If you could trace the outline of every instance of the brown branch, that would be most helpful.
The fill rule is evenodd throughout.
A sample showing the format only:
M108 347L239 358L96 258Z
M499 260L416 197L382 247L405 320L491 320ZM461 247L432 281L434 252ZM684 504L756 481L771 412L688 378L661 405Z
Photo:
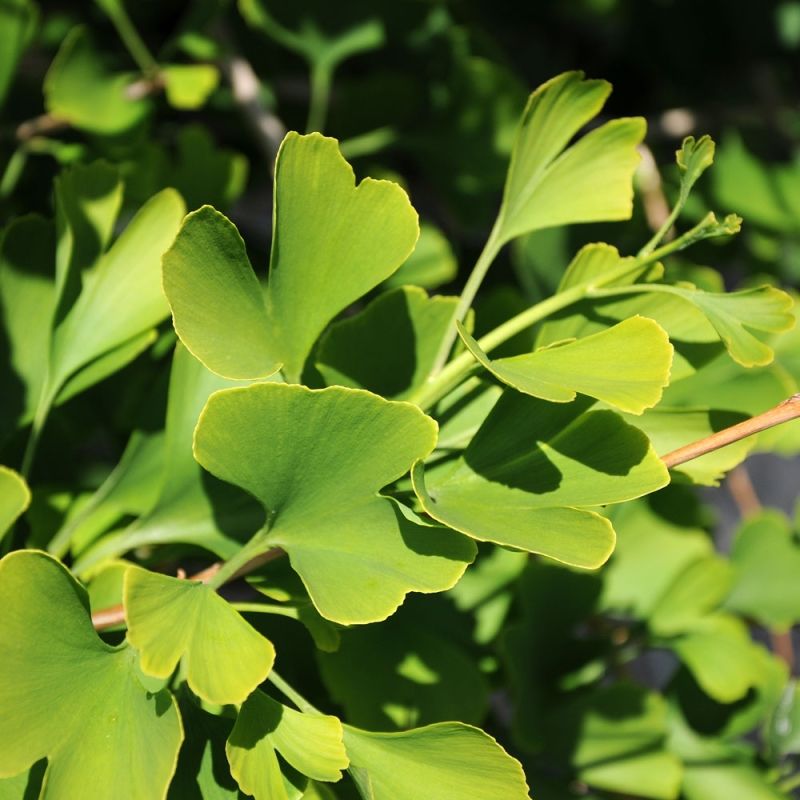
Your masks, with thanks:
M668 468L672 468L772 427L800 417L800 394L796 394L771 409L750 419L724 429L704 438L681 447L661 457Z
M19 124L16 130L16 139L21 142L26 142L35 137L41 135L47 135L61 131L69 127L69 122L48 112L37 117L23 122Z
M654 232L659 230L669 216L670 212L669 204L664 193L661 176L656 161L650 148L641 143L638 148L641 158L638 173L638 182L641 193L644 211L648 225ZM671 238L669 232L665 238Z
M754 516L761 511L762 506L757 494L746 466L741 464L730 472L727 479L727 487L738 509L740 516L744 519Z
M92 613L92 623L95 630L102 630L125 623L125 613L123 604L113 606L101 609ZM286 554L281 548L274 548L254 558L229 578L231 581L254 571L261 566ZM188 580L197 582L206 583L221 569L223 562L216 562L203 570L189 577ZM179 574L179 578L185 578L185 574Z

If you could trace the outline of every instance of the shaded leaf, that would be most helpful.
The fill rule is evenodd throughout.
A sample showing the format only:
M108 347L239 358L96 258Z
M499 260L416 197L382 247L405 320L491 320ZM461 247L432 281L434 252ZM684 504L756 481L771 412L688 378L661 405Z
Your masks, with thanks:
M38 19L37 7L29 0L6 0L0 7L0 107L1 109L13 79L19 59L33 36Z
M317 368L327 383L367 389L390 399L405 399L428 378L442 337L451 325L457 298L438 296L429 298L424 290L413 287L403 287L384 293L371 302L364 311L334 324L321 339L317 353Z
M433 289L453 281L457 275L458 266L455 255L450 244L439 229L428 223L421 223L419 239L413 252L397 271L384 281L385 288L395 288L407 285L413 285L428 289Z
M518 761L507 754L495 740L479 729L459 723L445 722L398 733L372 733L345 725L345 744L351 763L351 773L364 800L417 800L421 795L436 791L435 800L497 800L500 796L506 800L526 800L529 796L524 774Z
M643 317L634 317L606 330L581 339L537 350L528 354L492 360L480 349L480 345L458 324L459 335L478 362L501 382L527 394L554 402L569 402L575 399L577 392L596 398L630 413L637 414L657 404L668 381L673 351L666 333L656 322Z
M0 604L6 611L0 630L0 643L4 656L0 663L0 775L13 776L43 757L48 757L45 790L54 797L106 798L139 800L143 797L164 798L175 767L182 736L181 724L174 699L167 692L149 693L140 684L136 653L126 645L111 647L100 640L91 625L87 595L66 569L53 558L37 551L16 551L0 561Z
M454 585L476 553L473 544L456 533L423 524L411 512L378 491L404 474L415 459L424 458L435 446L436 424L413 405L386 401L365 391L335 387L317 391L283 384L257 384L250 387L219 392L210 399L197 425L194 457L213 474L245 489L262 502L272 523L262 541L264 550L279 546L288 552L293 568L299 573L316 607L324 617L345 624L369 622L386 618L397 608L408 591L437 592Z
M124 586L124 602L129 641L139 651L142 671L148 675L159 678L168 678L182 659L188 683L193 692L208 702L221 705L241 703L266 677L274 663L275 651L272 644L247 623L234 609L211 588L202 583L178 579L131 567L126 576Z
M576 566L597 567L607 559L614 545L614 533L609 520L584 508L632 499L662 487L669 481L666 469L644 436L611 411L587 411L589 403L583 400L556 405L506 389L463 455L443 472L427 480L421 460L415 464L412 474L415 490L425 510L436 519L475 538L538 553Z
M343 741L342 723L334 716L299 712L277 702L257 689L243 704L226 745L226 751L233 775L242 790L260 800L288 800L280 765L277 757L278 753L301 774L320 781L338 781L349 764Z
M74 127L96 134L107 135L121 134L141 122L150 111L150 102L145 98L132 98L127 91L136 79L135 75L127 73L114 74L107 72L92 43L86 28L79 26L71 31L63 42L45 78L44 89L46 109L52 114L65 120Z
M754 619L766 627L787 631L800 617L800 587L796 578L800 572L800 547L786 517L775 511L767 510L753 518L746 520L735 536L730 556L733 572L733 584L724 606L734 612Z

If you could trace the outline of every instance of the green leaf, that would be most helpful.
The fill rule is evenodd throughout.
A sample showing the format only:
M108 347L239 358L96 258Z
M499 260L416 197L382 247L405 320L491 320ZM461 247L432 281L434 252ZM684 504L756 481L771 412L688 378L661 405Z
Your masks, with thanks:
M495 740L479 729L459 723L445 722L397 733L372 733L345 725L345 744L351 763L351 773L364 800L417 800L435 788L437 800L498 800L526 800L529 796L524 774L518 761L507 754Z
M591 131L565 150L572 137L600 111L612 88L606 81L583 80L583 72L566 72L543 84L530 97L521 121L513 151L495 235L501 243L534 230L579 222L628 219L632 213L632 177L640 158L636 149L644 137L646 128L645 121L641 117L612 120Z
M283 777L277 756L278 752L288 763L302 774L319 781L338 781L350 763L343 742L343 730L341 722L334 716L299 712L275 701L261 691L256 691L244 702L226 745L226 750L232 773L241 789L258 800L287 800Z
M426 619L420 615L404 614L404 610L379 626L369 626L343 631L341 645L335 653L317 653L323 680L333 699L343 707L348 721L372 730L394 730L454 719L479 725L487 710L488 686L472 657L455 643L442 638L441 633L426 625Z
M0 108L1 110L12 81L17 65L23 53L33 36L38 20L38 12L36 6L29 0L6 0L0 7Z
M336 140L313 134L305 136L290 132L281 145L275 171L274 228L267 299L270 330L288 378L296 380L317 337L335 315L395 272L413 250L419 234L417 216L404 191L392 182L366 178L356 185L353 170L340 154ZM303 314L297 314L298 304L303 308Z
M213 475L246 489L266 507L271 526L263 541L263 550L278 546L286 550L319 612L328 619L345 624L373 622L388 617L401 604L407 591L436 592L453 586L475 554L474 544L455 533L422 523L408 509L378 493L383 487L405 474L413 462L431 453L436 441L436 424L413 405L388 401L364 391L337 387L314 391L303 387L272 383L218 392L210 398L195 431L195 458Z
M45 105L49 113L64 120L73 126L91 133L111 136L123 133L141 122L149 114L150 102L145 98L132 98L127 90L137 77L128 73L112 74L107 72L92 43L86 28L78 26L71 31L63 42L45 78L44 87Z
M317 368L327 383L370 390L385 397L398 400L406 398L426 380L434 363L442 337L451 324L458 298L438 296L429 298L424 290L414 287L403 287L381 294L360 313L336 323L321 338L316 357Z
M394 274L384 281L385 288L395 288L408 285L413 285L428 289L434 289L455 279L458 269L457 260L450 244L439 229L428 223L421 223L419 239L413 252Z
M6 611L0 629L0 708L0 776L13 776L47 756L46 791L49 796L115 800L165 797L183 737L175 700L166 692L148 693L140 683L136 654L127 644L114 648L101 641L92 628L86 592L58 561L38 551L16 551L0 561L0 605Z
M232 379L268 376L282 364L287 379L297 382L310 351L320 333L334 316L394 272L412 251L418 234L417 217L401 187L390 182L365 179L356 187L352 169L340 154L335 140L312 134L305 137L291 132L283 141L276 165L275 222L266 302L245 253L244 244L230 221L208 207L189 215L170 252L164 257L164 288L173 311L176 330L188 348L212 370ZM304 313L296 313L300 302Z
M676 162L681 175L680 182L679 205L683 207L694 185L703 173L714 163L715 144L709 135L705 135L696 140L694 136L687 136L683 141L680 150L676 151Z
M24 479L16 471L4 466L0 466L0 541L4 537L18 517L26 510L30 503L31 497L30 491Z
M768 776L751 764L738 762L731 759L723 762L690 764L686 768L683 783L683 790L686 800L716 800L721 797L727 800L789 800L790 795L783 793L770 781Z
M655 321L642 317L633 317L606 330L584 338L517 356L492 360L482 351L478 343L458 324L459 335L478 362L501 382L529 395L554 402L569 402L575 399L577 392L591 396L630 413L639 414L658 403L664 387L668 384L673 351L666 333Z
M727 561L716 555L709 554L694 561L678 574L651 610L647 622L650 629L656 636L671 636L691 629L699 619L718 607L727 594L731 584L731 569Z
M743 697L751 687L758 684L762 674L763 666L758 654L759 647L753 643L743 622L732 616L721 613L698 620L688 632L668 643L691 671L700 687L711 697L721 703L731 703Z
M52 385L60 386L79 369L156 326L168 315L168 308L161 289L160 272L161 256L173 241L185 209L180 196L173 190L167 189L154 196L142 207L117 240L89 271L84 271L80 293L54 330L51 360Z
M647 435L656 451L663 456L689 443L706 437L743 420L743 415L726 411L692 408L670 408L662 406L647 411L639 417L627 419L630 423L640 429ZM756 443L751 439L742 439L727 446L675 467L673 473L687 477L693 483L709 486L716 486L725 474L743 461Z
M234 609L211 588L200 582L183 580L153 573L143 569L131 568L126 575L124 586L124 602L129 641L139 651L142 671L149 676L165 679L171 675L179 661L183 660L187 681L193 692L208 702L221 705L241 703L266 677L274 663L275 651L271 643L246 622Z
M170 105L179 110L194 110L202 107L216 88L219 82L219 72L215 66L208 64L171 64L161 68L160 75L164 81L166 98Z
M800 618L800 587L797 580L800 569L800 546L786 518L778 512L768 510L745 522L736 534L730 556L734 572L732 587L724 606L731 611L754 619L766 627L781 630L789 630Z
M244 243L234 225L226 217L208 205L186 216L173 244L163 257L163 288L171 307L176 332L188 350L210 370L228 378L251 378L266 377L276 372L281 366L275 355L275 345L270 333L262 289L248 260Z
M263 512L258 504L241 491L216 481L204 473L192 456L192 437L197 420L210 394L234 384L209 371L180 344L175 351L170 379L167 414L162 460L154 499L143 515L127 528L112 535L106 535L93 547L83 553L73 568L80 576L107 558L113 558L133 548L173 542L182 542L205 548L225 560L237 552L241 545L240 539L263 524ZM152 454L144 451L137 456L136 470L147 469L152 462Z
M627 424L612 411L587 411L589 401L579 400L569 404L553 404L506 389L463 455L442 474L426 477L421 460L415 464L412 474L415 490L424 508L432 517L475 538L546 555L564 563L593 569L606 561L614 545L614 531L608 520L584 508L629 500L655 490L669 482L667 471L643 434Z

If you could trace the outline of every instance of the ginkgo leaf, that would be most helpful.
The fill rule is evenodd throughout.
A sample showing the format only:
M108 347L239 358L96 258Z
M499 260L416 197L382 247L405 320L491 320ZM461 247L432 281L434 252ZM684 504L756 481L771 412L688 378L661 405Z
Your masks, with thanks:
M475 545L455 532L424 524L409 509L378 493L383 487L404 475L414 461L427 456L436 444L436 423L411 404L387 401L365 391L336 387L320 390L285 384L267 383L217 392L209 399L196 428L194 451L198 462L216 476L246 489L266 507L269 529L262 539L264 549L283 547L322 616L343 624L380 621L394 612L409 591L434 592L453 586L475 554Z
M565 72L540 86L530 97L519 127L506 182L503 201L497 224L497 238L503 242L537 229L581 222L628 219L632 212L632 176L639 162L637 147L644 137L646 126L642 118L611 120L590 132L567 148L570 139L601 110L611 90L610 83L598 80L584 80L583 72Z
M457 328L463 341L478 362L501 382L527 394L554 402L570 402L580 393L594 397L629 413L638 414L657 404L668 381L673 351L666 333L657 323L644 317L633 317L606 330L584 338L517 356L491 360L460 323Z
M350 772L364 800L418 800L423 796L438 800L498 800L528 800L529 791L520 763L513 758L491 737L477 728L459 722L444 722L396 733L374 733L348 726L344 728L345 746L351 763Z
M37 7L29 0L11 0L0 6L0 41L3 45L0 49L0 110L5 99L21 56L33 36L37 26L38 16Z
M420 234L416 247L407 260L384 283L385 288L396 288L402 286L413 285L432 290L455 279L458 269L456 257L449 242L437 227L423 222L420 226Z
M0 776L14 776L46 756L48 763L42 796L118 800L165 797L183 736L176 702L167 691L149 692L141 685L136 652L126 644L115 647L105 644L92 629L86 592L57 560L39 551L15 551L0 561L0 604L6 610L0 628L0 710Z
M787 519L778 511L766 510L757 516L747 520L736 533L730 555L733 572L733 586L724 604L727 609L754 619L763 625L776 630L788 630L800 617L800 586L796 579L800 565L800 545Z
M30 503L31 497L30 491L24 479L16 471L4 466L0 466L0 541L16 520L27 508Z
M321 339L316 356L318 370L327 383L367 389L390 399L405 399L426 380L433 365L441 338L450 326L457 299L443 296L428 297L424 290L414 287L404 287L381 294L360 313L334 324Z
M343 770L348 767L349 761L343 742L343 728L341 722L333 716L296 711L274 700L257 689L243 704L226 745L226 751L232 774L243 791L259 800L288 800L281 768L277 757L278 753L294 768L307 777L320 781L336 782L341 779Z
M188 684L194 693L208 702L221 705L241 703L267 677L275 658L275 648L211 588L200 582L183 580L132 567L126 574L124 585L124 603L129 642L140 652L141 669L144 673L159 678L168 678L182 659Z
M128 130L142 121L150 111L150 101L144 97L135 98L130 96L127 90L136 79L135 73L112 74L106 71L99 54L95 50L87 30L82 26L76 26L65 38L45 78L44 84L45 104L48 111L56 117L63 119L76 128L103 135L116 135Z
M283 140L275 170L274 228L268 285L265 296L247 258L244 245L232 223L210 207L189 215L164 263L164 288L173 311L176 330L186 346L212 370L229 378L254 378L269 375L281 365L287 380L298 381L309 352L327 323L338 313L393 273L412 252L418 236L417 217L404 191L394 183L366 178L356 186L352 167L342 158L335 140L316 134L304 136L292 132Z
M208 64L172 64L161 67L160 74L164 82L166 98L172 107L183 110L194 110L203 106L211 93L215 90L219 82L219 72L215 66Z
M506 389L461 457L441 471L428 475L420 460L412 471L413 486L424 509L435 519L475 538L538 553L575 566L594 568L606 561L614 546L614 532L609 520L585 508L628 500L659 489L669 482L668 472L643 434L623 421L615 412L605 410L589 411L589 400L580 399L568 404L554 404Z
M694 136L687 136L683 141L681 147L676 153L676 162L681 175L679 203L683 207L693 186L704 172L713 164L715 151L715 144L711 136L705 135L696 140Z

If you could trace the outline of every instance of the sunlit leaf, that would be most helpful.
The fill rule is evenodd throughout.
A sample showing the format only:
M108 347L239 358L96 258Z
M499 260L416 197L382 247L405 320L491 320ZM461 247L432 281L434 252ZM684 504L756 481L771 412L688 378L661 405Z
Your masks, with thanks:
M314 391L302 387L272 383L215 393L208 402L195 432L195 457L210 473L246 489L266 507L271 526L263 541L264 550L277 546L286 550L318 610L328 619L345 624L371 622L389 617L409 591L435 592L451 587L475 555L474 544L453 532L421 523L409 510L378 492L405 473L416 459L424 458L435 447L436 424L411 404L390 402L364 391L337 387Z
M597 567L607 559L614 545L614 533L609 520L585 508L632 499L664 486L669 481L666 469L644 436L611 411L587 411L589 401L579 400L569 404L552 404L507 389L461 457L441 473L426 478L422 462L417 462L412 473L415 490L425 510L436 519L475 538L539 553L575 566Z
M163 798L175 767L183 732L175 701L167 692L148 693L140 683L136 652L124 644L114 648L101 641L92 628L85 591L56 560L38 551L16 551L0 561L0 603L6 612L0 628L0 709L0 775L12 777L44 757L49 758L45 784L48 796L117 799Z
M130 97L129 88L136 79L134 74L123 73L115 74L107 72L85 28L79 26L72 30L62 44L46 76L44 84L45 102L48 111L77 128L101 135L114 135L122 133L140 123L149 112L150 104L146 98Z
M226 746L226 750L232 773L243 791L259 800L288 800L277 753L302 774L319 781L338 781L342 776L342 770L348 768L349 760L344 748L342 723L334 716L299 712L275 701L260 691L256 691L246 701L240 711Z
M528 354L492 360L480 349L480 345L459 324L459 334L470 351L483 367L503 383L532 396L555 402L570 402L580 393L594 397L629 413L638 414L657 403L668 381L673 352L666 333L656 322L643 317L634 317L606 330L584 338L537 350Z
M429 298L423 289L404 287L380 295L362 312L334 324L322 338L317 353L317 367L327 384L367 389L392 399L405 399L427 379L434 362L441 339L451 324L457 298L438 296Z
M30 503L31 497L30 491L24 479L16 471L4 466L0 466L0 540L5 535L19 516L23 513Z
M601 110L611 90L607 81L585 80L582 72L566 72L541 85L531 96L522 117L511 159L497 230L498 239L503 242L536 229L581 222L628 219L632 212L632 176L639 162L637 147L644 137L646 126L642 118L612 120L591 131L567 148L572 137Z
M131 567L125 579L124 602L129 641L140 652L142 672L158 678L168 678L182 659L188 683L193 692L208 702L222 705L241 703L266 677L274 662L275 652L273 645L247 623L234 609L211 588L199 582L183 580Z
M394 272L412 251L418 234L417 216L402 189L391 182L365 179L356 186L353 171L338 151L337 141L314 134L305 137L291 132L282 144L276 164L274 214L275 224L266 301L246 256L244 245L232 223L210 208L201 209L188 217L164 263L164 288L171 304L177 332L189 349L211 369L226 377L245 378L269 375L281 365L288 380L297 381L314 342L332 317Z
M215 90L219 82L219 72L215 66L208 64L172 64L163 67L159 72L164 82L167 101L175 108L183 110L194 110L203 106L211 93Z
M507 754L495 740L479 729L459 723L445 722L397 733L372 733L345 725L345 744L351 763L351 773L364 800L416 800L435 788L437 800L497 800L500 796L506 800L525 800L529 797L527 784L519 762Z

